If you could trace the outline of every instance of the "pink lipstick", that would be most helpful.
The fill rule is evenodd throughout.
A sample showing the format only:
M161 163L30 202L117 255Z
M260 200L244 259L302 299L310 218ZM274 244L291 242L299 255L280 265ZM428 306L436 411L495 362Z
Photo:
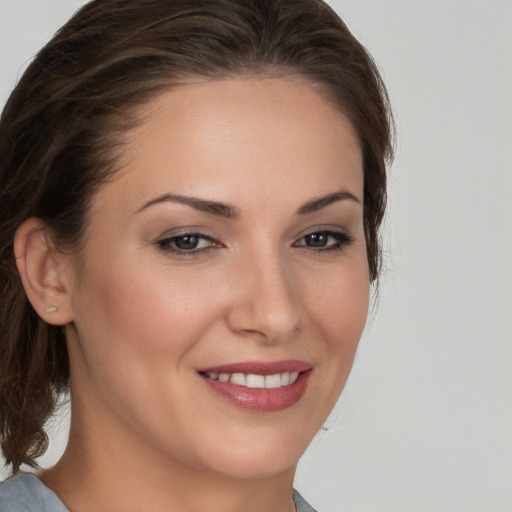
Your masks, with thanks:
M265 362L242 362L200 369L199 373L209 387L217 393L234 404L244 408L265 412L279 411L290 407L299 401L306 389L312 366L304 361L289 360L285 361Z

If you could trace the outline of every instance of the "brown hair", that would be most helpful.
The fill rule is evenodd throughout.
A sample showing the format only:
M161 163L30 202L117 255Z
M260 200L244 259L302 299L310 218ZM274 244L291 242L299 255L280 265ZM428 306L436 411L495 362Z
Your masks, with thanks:
M31 216L41 218L53 233L56 246L78 250L85 230L90 199L96 188L113 176L123 135L138 121L131 113L159 92L191 77L214 79L244 75L280 74L298 76L316 85L350 119L360 139L364 161L364 223L371 282L375 282L379 274L381 257L379 230L386 203L386 160L392 153L389 106L386 91L372 58L339 18L322 0L95 0L82 7L36 56L12 93L0 118L0 375L0 441L6 462L17 472L22 464L36 465L35 458L43 453L49 443L43 426L54 411L59 398L67 389L70 374L63 330L41 321L27 300L15 264L13 241L17 227Z

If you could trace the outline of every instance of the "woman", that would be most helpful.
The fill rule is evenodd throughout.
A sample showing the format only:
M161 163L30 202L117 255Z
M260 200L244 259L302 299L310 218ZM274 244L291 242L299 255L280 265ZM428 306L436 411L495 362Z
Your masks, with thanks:
M367 315L369 288L378 279L380 256L378 230L385 208L385 160L391 156L389 112L385 89L369 55L330 8L319 0L95 0L84 6L41 51L25 73L5 107L0 126L1 198L1 312L0 407L2 452L16 475L0 486L1 510L235 510L312 511L292 486L296 463L338 399L348 376ZM19 473L21 464L33 465L48 443L43 427L61 395L70 390L72 417L68 447L57 465L34 476Z

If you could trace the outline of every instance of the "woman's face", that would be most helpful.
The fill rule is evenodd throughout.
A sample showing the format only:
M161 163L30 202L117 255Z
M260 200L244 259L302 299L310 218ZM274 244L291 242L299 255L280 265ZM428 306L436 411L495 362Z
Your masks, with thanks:
M171 464L238 477L261 477L291 471L335 403L347 379L367 315L369 284L363 224L363 174L361 150L350 123L309 85L289 79L232 79L184 86L162 94L145 106L141 124L129 135L119 175L95 195L79 271L69 292L75 321L67 327L71 364L75 420L93 436L108 442L109 451L128 454L152 453Z

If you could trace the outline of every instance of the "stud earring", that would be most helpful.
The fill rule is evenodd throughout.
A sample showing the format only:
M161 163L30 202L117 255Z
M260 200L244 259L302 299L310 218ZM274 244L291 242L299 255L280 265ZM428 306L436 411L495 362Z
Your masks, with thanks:
M57 312L58 311L58 307L54 305L50 305L46 310L47 313L53 314Z

